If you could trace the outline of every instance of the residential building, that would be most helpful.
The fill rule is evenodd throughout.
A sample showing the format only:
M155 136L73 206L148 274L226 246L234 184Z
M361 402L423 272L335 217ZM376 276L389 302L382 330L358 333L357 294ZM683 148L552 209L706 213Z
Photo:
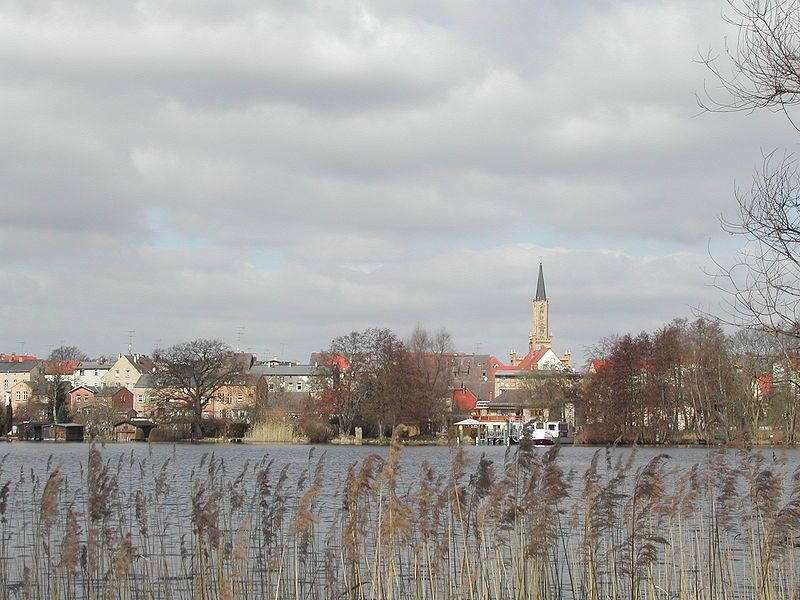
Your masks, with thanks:
M10 391L14 385L20 382L31 382L44 381L45 377L45 370L44 361L38 360L10 361L0 361L0 379L3 391Z
M250 370L250 375L257 375L264 378L268 400L271 406L284 408L291 413L298 413L302 412L304 402L308 400L311 395L320 391L324 388L324 380L331 375L330 369L313 364L277 365L268 364L264 365L254 365Z
M78 366L73 373L73 386L86 385L99 388L103 386L103 383L108 372L113 363L106 361L82 361Z
M51 418L49 407L50 402L48 384L43 380L36 380L34 381L19 381L12 387L8 394L7 399L11 404L15 422L20 420L31 419L38 419Z
M223 386L203 408L203 416L241 421L247 420L249 411L255 406L259 398L267 399L267 383L265 377L253 372L234 377L227 385Z
M124 355L120 354L115 362L111 365L102 381L103 385L110 387L124 387L130 390L134 390L136 383L142 375L152 372L154 365L153 360L145 355L135 354L130 354Z
M550 348L543 348L530 353L518 361L512 361L512 364L505 364L491 356L490 367L493 375L494 385L494 397L498 396L505 391L530 387L532 379L535 379L537 374L567 373L566 369L561 361Z
M97 388L93 386L79 385L69 391L68 394L70 408L75 411L83 411L89 408L100 406L117 409L125 409L130 410L133 406L133 393L126 388L117 386Z
M79 360L70 361L66 361L44 360L44 369L45 378L49 381L54 381L57 377L62 381L67 383L70 387L74 387L75 383L75 375L81 363Z
M452 368L452 382L453 392L451 405L454 413L459 414L469 413L478 401L490 401L494 396L494 370L491 365L493 357L487 354L471 354L453 353L450 357Z
M143 374L135 384L133 391L134 396L133 401L133 408L136 412L136 415L140 417L151 417L160 414L156 401L157 397L156 391L153 386L151 374Z

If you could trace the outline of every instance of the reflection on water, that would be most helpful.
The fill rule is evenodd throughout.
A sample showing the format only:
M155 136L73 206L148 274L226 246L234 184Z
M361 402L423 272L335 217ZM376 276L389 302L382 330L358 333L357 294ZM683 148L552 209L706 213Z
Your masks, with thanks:
M278 598L551 598L669 598L798 597L796 540L800 544L800 478L791 477L799 456L796 451L742 453L701 448L599 450L585 447L565 447L556 455L541 450L493 447L463 447L463 454L445 447L409 447L393 453L388 447L122 444L99 447L92 455L87 444L8 443L0 472L0 584L0 597L126 598L261 597L266 593Z

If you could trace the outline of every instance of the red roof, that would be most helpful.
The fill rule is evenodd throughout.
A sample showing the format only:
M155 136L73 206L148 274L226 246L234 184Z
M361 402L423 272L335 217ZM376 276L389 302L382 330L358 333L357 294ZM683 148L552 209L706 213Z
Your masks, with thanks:
M537 364L545 355L549 350L547 347L533 352L530 352L519 362L515 365L509 365L502 362L492 355L490 358L490 366L493 375L498 370L531 370L532 366Z
M596 373L600 371L606 365L608 361L605 359L593 359L591 362L590 370Z
M342 372L346 371L349 367L349 363L345 357L341 355L335 354L329 358L328 363L330 366L336 365L338 370Z
M37 356L33 355L27 355L5 354L0 354L0 360L8 362L20 362L34 360L38 360Z
M46 369L46 374L52 375L58 373L62 375L71 375L80 365L82 361L76 360L66 361L48 360L45 361Z
M466 411L472 411L475 407L477 403L477 398L468 388L460 388L453 391L453 408L457 407Z

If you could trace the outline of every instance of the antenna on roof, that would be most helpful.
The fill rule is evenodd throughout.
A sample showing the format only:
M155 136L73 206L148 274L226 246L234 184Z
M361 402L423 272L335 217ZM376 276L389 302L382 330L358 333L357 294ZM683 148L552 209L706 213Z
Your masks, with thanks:
M128 337L129 341L128 346L128 354L132 354L132 342L134 337L135 331L136 330L130 330L126 333L128 333Z
M243 326L238 326L236 327L237 337L237 341L236 352L240 352L241 343L241 339L243 335L245 327Z

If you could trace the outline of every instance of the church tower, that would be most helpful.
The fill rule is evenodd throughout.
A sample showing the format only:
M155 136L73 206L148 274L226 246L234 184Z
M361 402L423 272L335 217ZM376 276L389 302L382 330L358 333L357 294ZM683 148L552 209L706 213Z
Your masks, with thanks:
M533 327L529 337L529 352L533 352L545 348L552 348L552 340L549 325L549 302L546 295L542 264L540 261L536 293L533 303L533 317L532 321Z

